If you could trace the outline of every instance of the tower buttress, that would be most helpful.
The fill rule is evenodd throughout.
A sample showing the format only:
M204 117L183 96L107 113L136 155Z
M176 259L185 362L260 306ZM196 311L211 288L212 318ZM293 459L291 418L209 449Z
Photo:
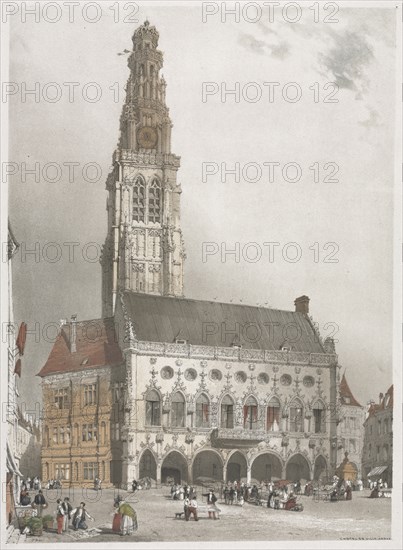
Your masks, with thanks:
M157 49L159 36L157 29L146 21L133 33L133 50L128 59L130 73L126 88L126 97L120 121L120 139L113 157L113 168L105 184L109 194L107 203L108 215L108 231L102 256L103 280L103 316L113 316L117 293L121 290L173 296L183 296L183 267L185 256L180 220L180 202L181 188L177 181L177 172L180 166L180 157L171 153L171 134L172 124L166 104L166 81L160 73L163 65L163 53Z

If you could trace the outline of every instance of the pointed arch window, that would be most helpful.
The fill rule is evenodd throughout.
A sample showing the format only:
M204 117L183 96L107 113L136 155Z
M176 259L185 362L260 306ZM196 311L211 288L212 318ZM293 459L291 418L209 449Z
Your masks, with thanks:
M225 395L221 402L221 427L223 428L232 429L234 426L234 403L230 396Z
M244 406L244 428L250 430L256 430L258 427L258 405L256 400L254 397L250 396L247 400Z
M209 427L210 422L209 411L209 399L205 394L201 394L198 398L196 402L196 427L200 427L204 428Z
M278 399L274 397L270 401L267 408L267 431L279 432L280 428L280 403Z
M313 408L314 431L316 433L322 433L326 431L325 429L324 412L324 407L322 403L320 402L316 402Z
M290 407L289 413L290 431L293 432L304 432L304 424L303 407L301 401L293 401Z
M161 202L162 194L161 185L158 179L156 177L152 182L149 188L148 207L148 218L150 222L155 223L161 223Z
M173 396L171 402L171 427L185 427L185 401L183 396L180 392L176 392Z
M144 181L142 177L138 177L135 182L133 188L133 206L132 215L133 221L140 222L145 222L145 185Z
M153 390L147 394L146 403L146 424L150 426L161 426L161 417L160 410L161 412L160 401L160 397L157 391Z

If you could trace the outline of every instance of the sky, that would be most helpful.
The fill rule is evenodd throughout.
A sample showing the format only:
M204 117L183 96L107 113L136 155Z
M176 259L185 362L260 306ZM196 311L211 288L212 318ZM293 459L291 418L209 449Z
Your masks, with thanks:
M312 10L303 8L299 22L291 23L275 10L272 23L268 12L241 12L239 20L219 10L203 19L200 4L138 3L137 24L128 13L112 11L112 3L103 2L100 20L90 24L79 11L71 24L64 9L59 22L21 20L21 13L10 18L10 81L15 83L8 100L10 116L9 156L19 171L9 179L9 217L20 248L13 261L14 306L16 322L27 321L29 330L19 391L29 410L40 398L40 379L36 376L48 356L59 320L77 314L79 320L101 317L101 273L97 249L104 241L107 229L105 183L119 135L119 121L129 69L124 49L130 50L132 33L147 17L160 33L159 47L164 53L163 73L167 83L167 103L173 123L172 152L182 157L178 180L182 185L182 228L186 245L185 290L186 297L294 310L294 299L304 293L310 297L310 312L323 337L334 335L339 361L355 396L364 405L392 384L393 245L396 58L395 29L396 8L386 2L383 8L340 8L336 15L324 12L321 5L318 23ZM22 172L35 166L39 162L40 178ZM39 99L22 92L39 86ZM67 82L75 83L73 101L69 99ZM78 163L72 182L67 163ZM224 253L239 246L239 259ZM238 165L239 181L229 173ZM24 254L36 246L39 256ZM228 92L239 86L239 98ZM277 243L271 256L267 243ZM206 246L215 253L203 257ZM78 243L73 250L63 243ZM338 22L323 22L325 16ZM62 96L53 102L58 89Z

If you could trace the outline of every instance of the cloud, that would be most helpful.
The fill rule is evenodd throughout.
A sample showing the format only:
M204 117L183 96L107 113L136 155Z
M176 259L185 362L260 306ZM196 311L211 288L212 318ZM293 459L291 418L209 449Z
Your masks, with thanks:
M326 54L319 53L319 62L322 67L327 73L331 73L333 80L337 83L339 87L357 91L361 93L367 90L369 86L369 81L365 74L365 67L374 60L373 48L368 43L364 35L347 30L339 34L334 31L330 32L334 45Z
M277 35L278 34L276 30L274 30L272 26L268 25L267 25L261 20L259 20L257 24L258 28L260 28L264 34L273 34Z
M283 40L277 44L271 44L264 41L256 39L255 37L249 34L242 34L239 39L239 43L248 50L258 54L268 54L279 59L283 59L289 55L289 47L288 43Z
M239 39L239 43L247 49L256 53L261 54L265 53L265 50L266 44L264 41L258 40L253 36L249 34L242 34Z
M271 50L271 55L280 59L284 59L288 56L290 52L289 45L287 42L283 41L276 45L268 45Z
M381 123L379 122L380 116L378 112L374 109L370 107L366 107L369 111L369 118L363 121L358 121L359 124L367 128L367 129L374 128L381 126Z

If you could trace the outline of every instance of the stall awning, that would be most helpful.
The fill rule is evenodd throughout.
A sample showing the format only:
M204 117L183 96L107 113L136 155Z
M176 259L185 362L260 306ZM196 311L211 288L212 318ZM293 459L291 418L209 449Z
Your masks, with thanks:
M387 468L389 466L379 466L374 468L368 473L367 477L373 477L381 475Z

